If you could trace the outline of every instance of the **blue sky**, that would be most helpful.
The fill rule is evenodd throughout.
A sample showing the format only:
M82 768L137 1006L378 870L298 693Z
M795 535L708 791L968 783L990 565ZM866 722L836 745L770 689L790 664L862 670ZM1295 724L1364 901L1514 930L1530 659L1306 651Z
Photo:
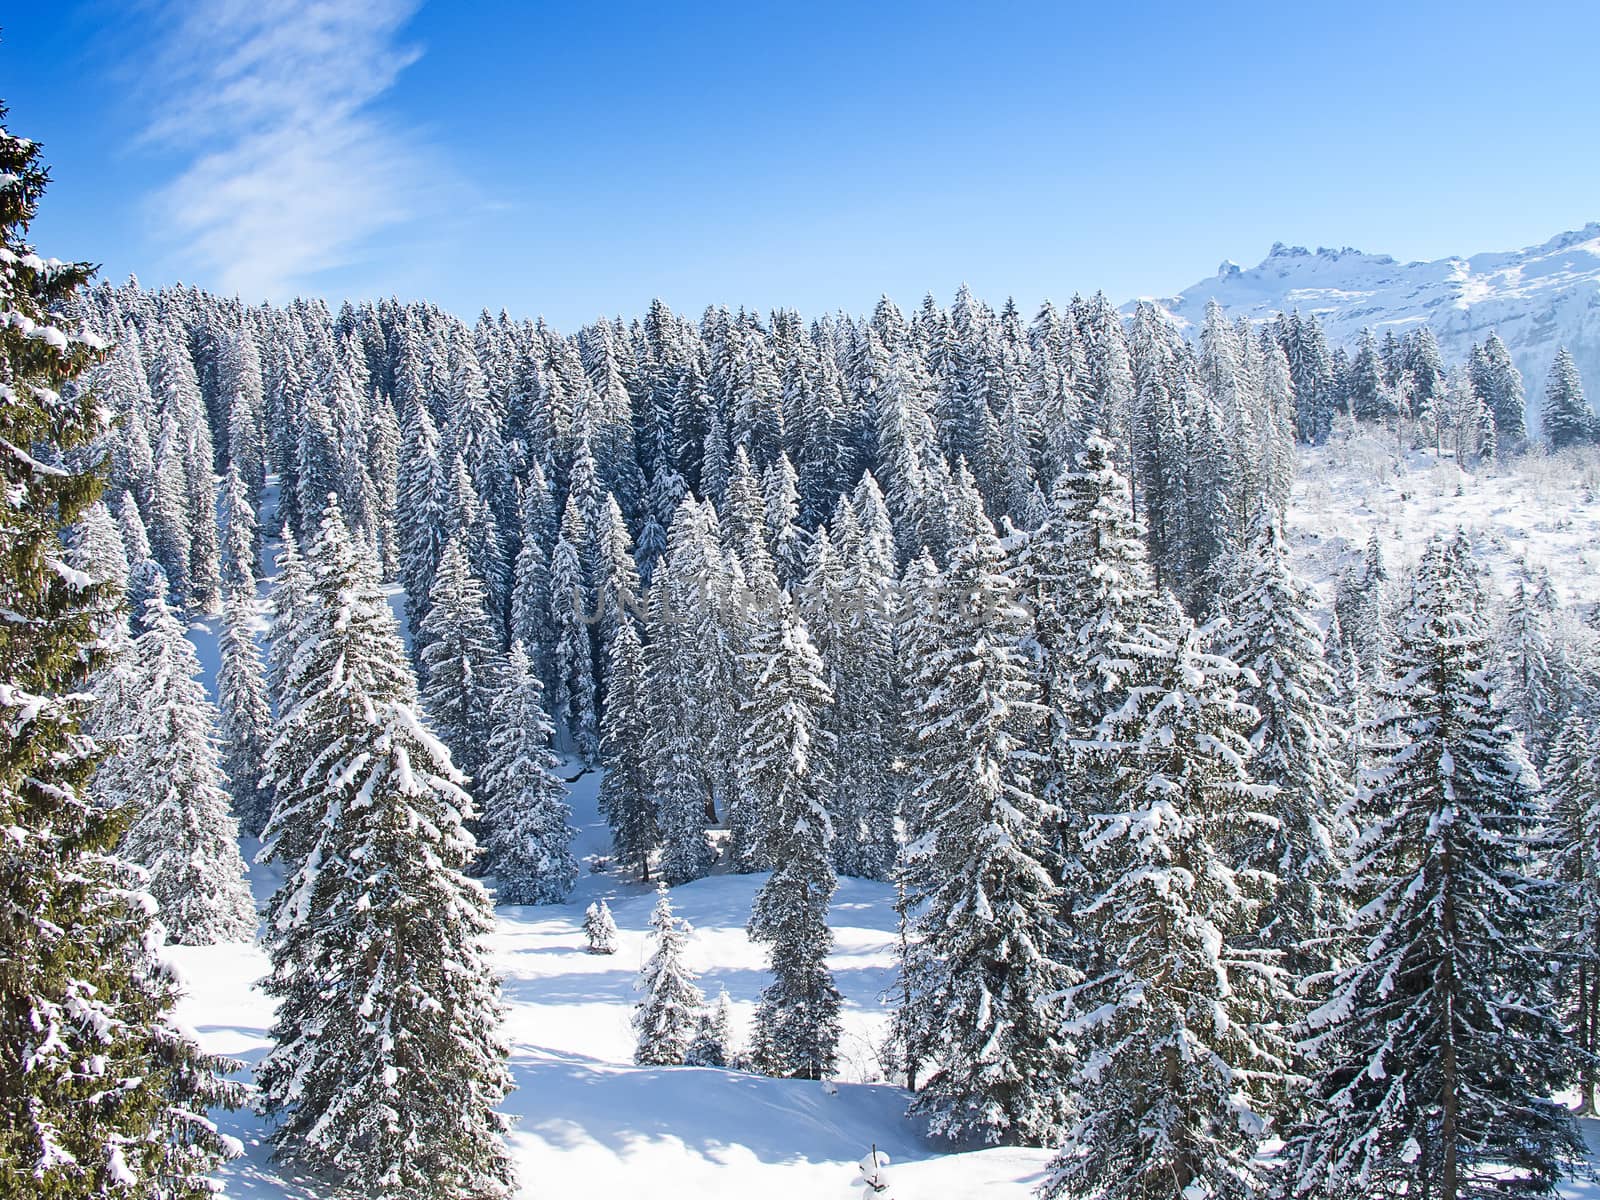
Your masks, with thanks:
M1247 5L763 4L415 3L411 0L33 0L0 17L0 87L14 131L42 141L56 181L33 233L42 252L99 261L112 279L134 270L147 285L182 280L255 299L307 294L430 298L463 315L503 307L569 328L603 314L637 314L653 295L690 314L710 303L865 311L882 292L910 308L928 289L946 300L962 280L993 301L1013 294L1024 307L1100 287L1115 299L1173 292L1212 272L1223 257L1254 264L1274 241L1352 246L1414 259L1526 245L1600 217L1600 89L1594 85L1600 4L1559 4Z

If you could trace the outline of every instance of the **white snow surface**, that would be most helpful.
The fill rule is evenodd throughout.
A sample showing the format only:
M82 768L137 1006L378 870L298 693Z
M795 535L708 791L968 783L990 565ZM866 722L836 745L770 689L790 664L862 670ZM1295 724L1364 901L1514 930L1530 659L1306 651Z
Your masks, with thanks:
M1372 327L1380 339L1389 328L1399 336L1422 322L1433 326L1446 366L1465 361L1471 346L1495 330L1505 343L1523 376L1530 403L1530 426L1536 426L1545 381L1558 346L1566 345L1574 355L1592 406L1600 394L1600 221L1531 247L1411 263L1347 248L1310 250L1278 244L1258 266L1246 269L1225 261L1215 276L1197 283L1175 297L1153 299L1181 328L1197 333L1208 301L1215 298L1231 316L1261 321L1293 309L1319 316L1331 344L1353 347L1363 327Z
M655 1200L696 1200L715 1195L752 1195L768 1200L814 1200L855 1195L859 1162L873 1144L893 1160L895 1195L903 1200L1026 1200L1042 1180L1051 1151L1009 1148L963 1149L930 1140L904 1114L908 1093L882 1083L876 1053L889 1019L896 929L891 886L843 878L829 914L837 944L830 962L843 995L841 1061L837 1082L787 1081L710 1068L632 1066L634 981L650 949L648 922L655 892L608 869L588 870L609 853L609 834L595 807L600 774L590 771L568 787L578 836L573 850L586 869L567 904L501 908L489 949L502 977L515 1090L505 1104L523 1197L635 1195L643 1179ZM1465 528L1495 578L1508 582L1523 558L1549 569L1565 604L1600 603L1600 452L1523 460L1472 475L1421 451L1401 456L1382 438L1336 436L1329 445L1303 451L1288 524L1298 567L1329 605L1338 573L1359 558L1371 531L1383 538L1392 577L1398 578L1433 532ZM177 1017L209 1051L240 1057L251 1068L266 1052L273 1005L255 986L268 970L265 956L256 945L227 944L167 949L187 986ZM708 997L728 989L740 1049L747 1039L759 992L768 980L762 947L750 943L743 927L764 875L717 875L672 890L674 910L694 927L686 956ZM249 1110L215 1115L222 1132L240 1139L246 1154L222 1170L223 1195L258 1200L321 1200L319 1184L293 1178L271 1161L266 1122ZM619 927L617 954L589 955L582 927L584 909L603 896ZM208 691L214 693L218 620L191 624ZM250 876L259 905L279 882L274 867L254 866ZM1568 1200L1600 1200L1600 1184L1579 1179L1562 1187ZM1585 1120L1592 1160L1600 1162L1600 1121ZM248 837L241 846L249 862L258 846Z
M1600 602L1600 451L1585 449L1549 456L1537 453L1465 472L1452 461L1421 450L1399 455L1392 440L1362 431L1352 437L1337 431L1326 446L1302 447L1286 525L1297 571L1318 590L1323 606L1330 609L1339 573L1358 562L1372 533L1379 535L1391 579L1402 579L1433 534L1466 531L1477 557L1503 595L1509 592L1523 566L1547 570L1563 605L1585 614Z
M514 1119L510 1140L524 1196L631 1195L645 1179L659 1200L698 1200L709 1195L759 1195L768 1200L804 1200L853 1194L858 1162L874 1143L894 1160L897 1195L940 1198L1028 1197L1041 1179L1049 1151L996 1148L957 1151L926 1139L904 1115L908 1093L881 1083L876 1054L890 1012L883 999L894 981L895 916L890 885L843 879L830 914L838 946L829 960L845 998L838 1082L776 1080L725 1069L632 1066L634 980L650 949L648 919L655 897L651 889L607 871L586 873L565 905L501 908L490 945L494 967L502 975L515 1089L502 1109ZM736 1038L743 1045L767 974L762 950L744 934L752 898L766 875L719 875L673 889L674 909L694 926L686 957L710 995L725 986L731 998ZM177 1015L207 1049L257 1063L267 1048L273 1005L254 985L267 971L266 957L256 945L169 948L189 988ZM226 1196L300 1200L321 1195L315 1182L295 1179L272 1163L264 1120L245 1111L215 1114L221 1128L245 1144L245 1156L222 1171ZM608 833L594 808L599 776L590 772L570 787L581 861L605 853ZM587 904L606 897L619 927L617 954L588 954L581 922ZM252 875L260 902L277 882L271 869L257 866Z

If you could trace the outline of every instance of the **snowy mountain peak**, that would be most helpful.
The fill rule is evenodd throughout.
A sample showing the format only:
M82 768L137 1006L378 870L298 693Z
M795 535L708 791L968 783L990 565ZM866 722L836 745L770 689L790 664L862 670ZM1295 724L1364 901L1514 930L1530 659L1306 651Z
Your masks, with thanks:
M1538 249L1547 252L1554 252L1600 240L1600 221L1586 223L1581 229L1569 231L1556 235Z
M1353 345L1364 327L1400 332L1424 322L1433 328L1447 362L1464 362L1472 344L1497 331L1523 372L1535 420L1544 381L1559 345L1567 345L1576 359L1591 401L1600 395L1600 222L1592 222L1531 247L1403 263L1388 255L1368 253L1348 247L1309 249L1277 242L1258 265L1248 269L1226 260L1214 275L1173 297L1154 301L1182 328L1199 328L1207 302L1215 298L1231 316L1263 321L1290 309L1319 316L1333 345Z
M1302 246L1288 246L1281 242L1275 242L1258 270L1266 268L1272 260L1289 259L1316 259L1334 263L1352 257L1383 265L1392 265L1395 260L1387 255L1372 255L1348 246L1340 248L1318 247L1314 252Z

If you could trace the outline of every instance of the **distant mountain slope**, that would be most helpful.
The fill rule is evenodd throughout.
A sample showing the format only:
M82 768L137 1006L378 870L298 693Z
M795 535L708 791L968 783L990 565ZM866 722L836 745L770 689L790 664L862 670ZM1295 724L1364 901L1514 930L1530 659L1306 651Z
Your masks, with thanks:
M1183 327L1199 327L1208 301L1214 297L1232 315L1260 321L1289 308L1318 314L1333 345L1352 345L1364 326L1402 331L1423 322L1432 326L1448 364L1464 360L1472 343L1497 330L1524 375L1535 423L1546 376L1558 345L1566 344L1576 358L1591 405L1600 399L1600 221L1525 249L1410 263L1350 249L1313 251L1278 244L1258 266L1247 269L1225 262L1217 274L1174 297L1155 301Z

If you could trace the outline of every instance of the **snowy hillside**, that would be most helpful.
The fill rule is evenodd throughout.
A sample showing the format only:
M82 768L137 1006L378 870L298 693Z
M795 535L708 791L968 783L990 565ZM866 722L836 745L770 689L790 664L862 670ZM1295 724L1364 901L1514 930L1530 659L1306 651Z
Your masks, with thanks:
M1471 539L1478 559L1505 591L1522 563L1547 570L1564 605L1586 610L1600 603L1600 459L1592 454L1546 457L1534 453L1474 474L1423 451L1399 458L1388 441L1364 433L1352 439L1337 435L1322 447L1301 447L1298 474L1287 518L1299 571L1318 587L1324 604L1331 605L1333 586L1340 572L1358 560L1369 537L1376 532L1396 575L1413 566L1430 535L1464 529Z
M1291 309L1318 315L1332 344L1353 345L1363 327L1400 332L1424 322L1432 326L1447 363L1465 361L1471 345L1495 330L1506 344L1524 376L1536 423L1539 396L1558 345L1566 345L1574 354L1591 400L1600 390L1600 223L1591 223L1579 230L1562 233L1539 246L1404 264L1389 256L1350 249L1312 251L1278 244L1258 266L1246 269L1226 261L1215 275L1172 297L1155 301L1182 326L1199 327L1207 302L1214 298L1232 314L1258 321Z

